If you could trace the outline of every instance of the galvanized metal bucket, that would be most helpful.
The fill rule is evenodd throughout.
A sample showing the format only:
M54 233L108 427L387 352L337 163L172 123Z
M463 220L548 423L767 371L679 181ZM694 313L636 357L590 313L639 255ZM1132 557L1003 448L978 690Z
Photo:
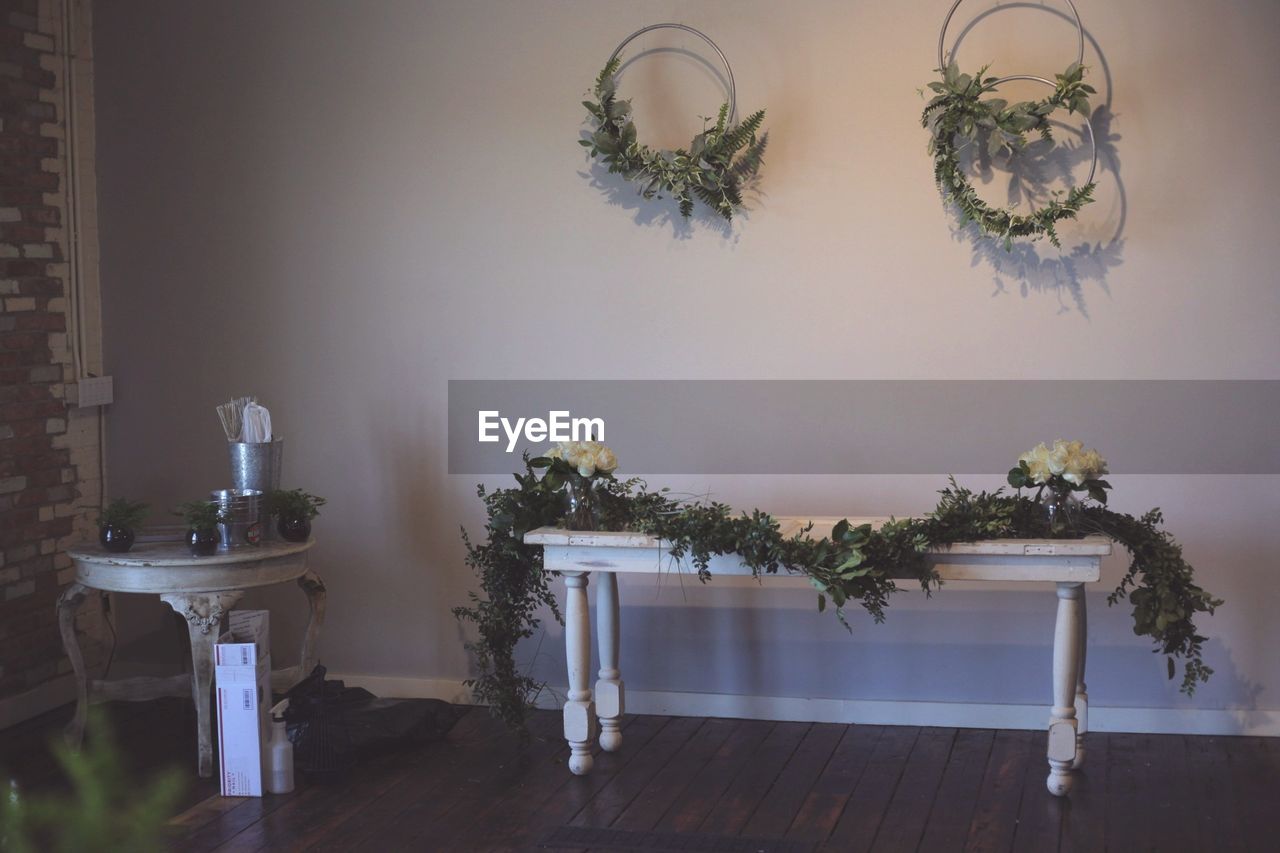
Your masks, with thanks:
M276 438L269 442L256 443L228 442L230 454L232 481L234 488L238 490L256 490L264 492L279 488L282 463L282 438Z
M283 452L283 438L275 438L271 441L259 443L229 442L232 483L235 489L243 491L251 490L266 493L280 488ZM258 520L261 526L262 539L277 539L265 504L260 506Z
M221 536L219 550L224 551L240 548L258 546L262 540L263 530L262 517L263 509L262 502L263 492L259 490L226 489L212 491L210 495L212 502L218 505L223 514L228 520L218 525Z

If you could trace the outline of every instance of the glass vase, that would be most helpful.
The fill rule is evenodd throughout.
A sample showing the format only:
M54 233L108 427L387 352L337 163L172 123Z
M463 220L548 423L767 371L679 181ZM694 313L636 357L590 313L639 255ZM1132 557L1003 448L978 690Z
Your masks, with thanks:
M565 525L568 529L594 531L598 526L598 504L595 479L575 475L566 480L564 492L566 503Z
M1050 536L1054 538L1070 538L1076 536L1077 513L1081 505L1073 490L1067 485L1058 486L1054 485L1045 488L1040 497L1040 503L1044 512Z

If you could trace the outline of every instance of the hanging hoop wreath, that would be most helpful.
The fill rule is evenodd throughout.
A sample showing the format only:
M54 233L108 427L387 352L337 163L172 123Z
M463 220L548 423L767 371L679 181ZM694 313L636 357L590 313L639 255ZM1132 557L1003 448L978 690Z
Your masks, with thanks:
M646 199L673 197L678 203L681 216L689 218L697 198L730 222L734 211L742 207L742 183L760 170L768 136L759 132L766 112L762 108L740 123L735 123L736 91L731 67L721 49L704 33L683 24L665 23L645 27L632 34L617 47L597 77L593 91L596 101L582 101L595 126L588 138L579 139L579 144L588 149L591 156L606 164L610 173L616 173L639 185L639 193ZM711 46L725 66L730 98L720 107L715 123L695 136L687 149L655 150L638 141L638 131L632 117L630 101L616 99L621 50L643 33L662 28L680 29L697 36Z
M975 222L984 234L1003 239L1005 250L1011 250L1015 237L1047 238L1055 247L1062 248L1055 227L1060 220L1074 219L1082 208L1093 201L1098 150L1089 118L1089 96L1097 91L1083 81L1084 30L1074 3L1067 0L1076 21L1079 38L1079 58L1053 80L1031 75L984 78L988 65L972 76L961 72L954 61L945 62L944 47L947 28L961 0L955 0L943 23L938 46L940 80L927 84L935 94L921 115L922 126L930 132L929 151L933 158L935 180L942 194L957 206L963 223ZM960 165L961 151L970 145L990 156L1024 149L1030 132L1052 143L1050 116L1059 109L1082 115L1094 158L1085 184L1056 192L1046 205L1025 215L991 205L981 199ZM1003 83L1026 79L1053 87L1053 93L1043 100L1012 103L998 97L984 98Z

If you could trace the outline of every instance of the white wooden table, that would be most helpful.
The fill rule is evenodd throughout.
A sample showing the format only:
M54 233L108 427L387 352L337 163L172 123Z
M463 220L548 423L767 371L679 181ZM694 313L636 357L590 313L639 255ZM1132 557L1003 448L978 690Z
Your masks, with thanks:
M565 615L569 686L564 711L564 731L570 747L569 768L574 774L585 774L593 767L590 746L598 729L601 749L614 752L622 746L621 719L625 706L625 689L619 666L619 606L617 574L656 574L669 569L669 560L659 539L637 533L573 531L544 527L526 534L524 542L544 546L544 569L561 573L567 588ZM1083 584L1099 580L1101 558L1111 553L1111 542L1103 536L1072 540L992 540L957 544L934 552L930 560L942 580L1055 583L1057 603L1052 672L1052 703L1048 728L1048 790L1056 796L1066 795L1072 787L1073 773L1084 762L1083 736L1087 729L1087 698L1085 676L1086 617ZM597 623L601 664L593 692L589 680L591 632L587 592L590 574L597 574ZM814 537L827 537L838 518L783 518L778 518L783 536L791 536L812 520ZM711 575L750 575L752 571L731 554L711 560ZM884 518L849 518L851 524L884 523ZM761 577L795 577L781 574Z
M288 688L312 670L317 662L319 632L324 617L326 589L320 577L308 569L307 552L315 542L295 543L270 540L255 548L240 548L206 557L193 557L185 543L142 543L122 555L94 547L69 551L77 572L73 581L61 594L57 607L62 640L76 676L78 701L76 713L66 732L67 741L77 747L82 740L88 706L91 702L116 700L141 701L166 696L192 696L196 707L198 727L198 763L200 777L212 776L210 693L213 670L213 645L217 642L222 615L239 601L247 589L296 580L308 597L311 611L299 665L272 672L272 687ZM144 677L106 681L88 679L75 627L75 612L91 590L156 594L187 622L192 656L192 673L165 678Z

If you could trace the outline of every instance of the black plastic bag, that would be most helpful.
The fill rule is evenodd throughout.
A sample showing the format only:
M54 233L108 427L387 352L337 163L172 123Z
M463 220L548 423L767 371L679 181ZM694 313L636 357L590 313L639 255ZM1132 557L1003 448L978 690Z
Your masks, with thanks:
M459 714L451 705L440 700L424 699L382 699L361 688L347 686L340 680L325 680L325 666L318 665L312 673L285 694L290 703L284 713L289 738L294 745L296 770L318 776L340 776L361 760L393 746L419 745L442 739L456 722Z

